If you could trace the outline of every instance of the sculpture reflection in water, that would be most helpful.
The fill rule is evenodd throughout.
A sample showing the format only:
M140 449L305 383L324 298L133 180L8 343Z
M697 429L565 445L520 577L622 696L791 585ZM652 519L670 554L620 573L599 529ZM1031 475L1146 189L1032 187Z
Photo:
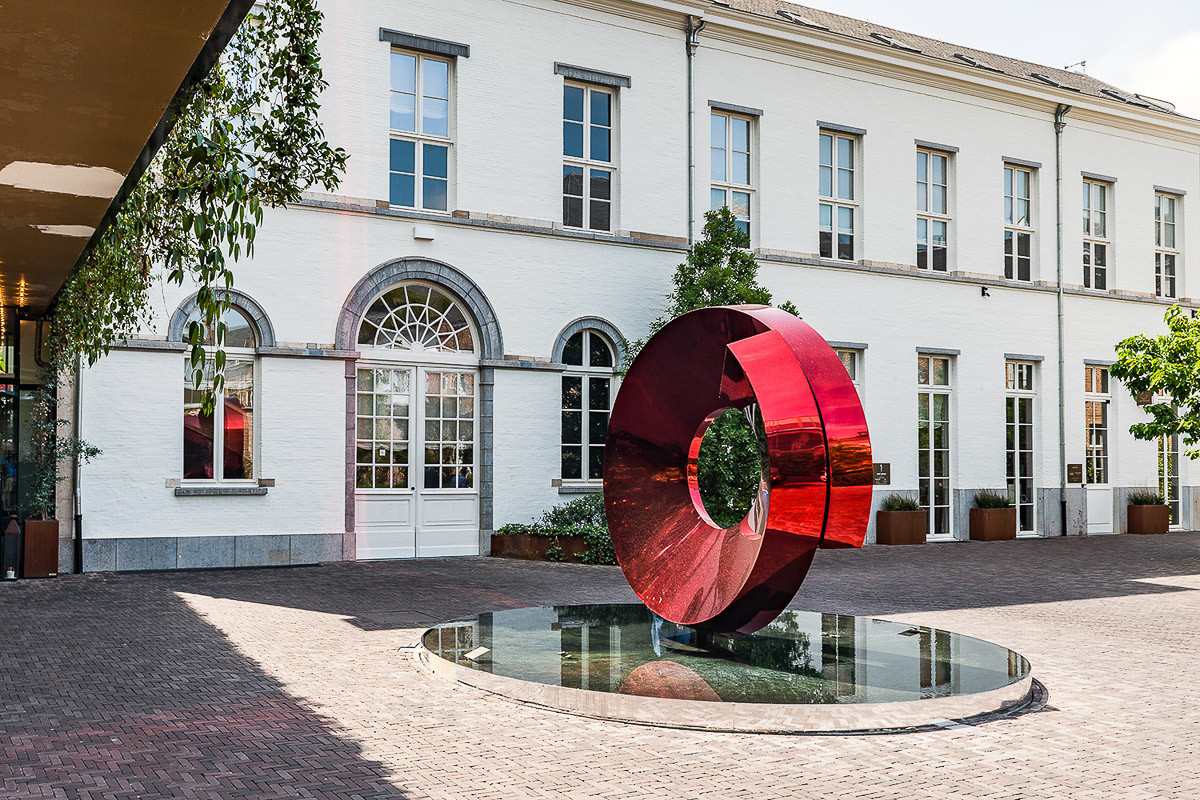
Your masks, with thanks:
M551 686L646 697L750 703L793 704L885 703L954 696L998 688L1028 675L1028 661L1004 647L948 632L900 623L813 612L787 611L753 635L730 634L678 625L656 616L640 604L524 608L486 613L433 628L425 634L423 645L432 653L464 668Z
M870 439L858 395L840 359L817 332L792 314L763 305L700 309L675 319L649 340L627 374L613 406L606 445L604 483L607 518L616 556L631 587L650 610L670 622L714 631L748 633L761 629L781 613L802 583L818 547L858 547L863 544L871 502L872 476ZM747 410L756 406L764 423L769 469L762 475L751 511L737 524L726 529L714 523L701 502L697 477L699 446L711 422L728 409Z

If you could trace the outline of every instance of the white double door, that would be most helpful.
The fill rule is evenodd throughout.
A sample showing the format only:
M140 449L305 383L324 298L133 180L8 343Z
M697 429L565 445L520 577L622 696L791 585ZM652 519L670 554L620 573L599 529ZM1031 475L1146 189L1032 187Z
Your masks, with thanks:
M356 558L366 560L479 554L478 417L478 385L476 369L452 364L410 364L360 361L356 383L355 516Z

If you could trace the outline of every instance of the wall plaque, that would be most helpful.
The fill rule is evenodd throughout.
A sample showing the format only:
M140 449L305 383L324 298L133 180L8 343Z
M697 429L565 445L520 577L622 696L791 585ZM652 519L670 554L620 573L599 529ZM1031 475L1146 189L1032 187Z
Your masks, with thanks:
M1067 464L1067 482L1071 484L1083 484L1083 464Z
M890 485L891 481L891 467L890 463L875 463L873 466L873 481L874 485Z

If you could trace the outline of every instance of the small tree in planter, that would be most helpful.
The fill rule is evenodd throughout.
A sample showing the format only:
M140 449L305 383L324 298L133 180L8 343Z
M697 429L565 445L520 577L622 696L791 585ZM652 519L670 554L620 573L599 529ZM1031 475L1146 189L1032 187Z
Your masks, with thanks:
M58 570L59 522L54 518L58 484L68 476L58 473L59 462L70 461L86 464L101 454L100 449L70 434L64 433L60 429L70 425L69 420L57 419L57 402L56 379L51 372L36 396L30 429L30 463L27 517L25 523L24 550L24 577L54 577Z
M1015 539L1017 523L1016 509L1009 495L986 490L978 492L974 495L975 507L970 509L970 539L978 541L989 541Z
M876 540L877 544L892 545L923 544L926 540L928 525L928 512L913 498L898 494L891 494L884 499L876 518Z
M1167 534L1170 526L1170 508L1165 503L1162 494L1149 490L1132 491L1128 496L1127 519L1127 531L1132 534Z

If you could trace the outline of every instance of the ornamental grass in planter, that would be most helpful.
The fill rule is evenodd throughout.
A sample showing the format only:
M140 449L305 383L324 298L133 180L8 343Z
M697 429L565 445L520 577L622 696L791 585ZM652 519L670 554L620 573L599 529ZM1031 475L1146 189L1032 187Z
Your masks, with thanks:
M1017 510L1008 495L990 491L979 491L974 496L975 507L970 509L969 528L969 536L972 541L991 541L1015 539L1017 530Z
M928 512L913 498L897 494L892 494L885 498L876 518L876 543L886 545L925 544L928 525Z
M594 493L577 498L545 512L539 520L532 524L509 524L500 528L491 538L491 555L496 557L613 565L617 563L607 528L602 493Z
M1127 531L1132 534L1167 534L1170 527L1170 509L1161 494L1151 491L1134 491L1128 496L1127 519Z

